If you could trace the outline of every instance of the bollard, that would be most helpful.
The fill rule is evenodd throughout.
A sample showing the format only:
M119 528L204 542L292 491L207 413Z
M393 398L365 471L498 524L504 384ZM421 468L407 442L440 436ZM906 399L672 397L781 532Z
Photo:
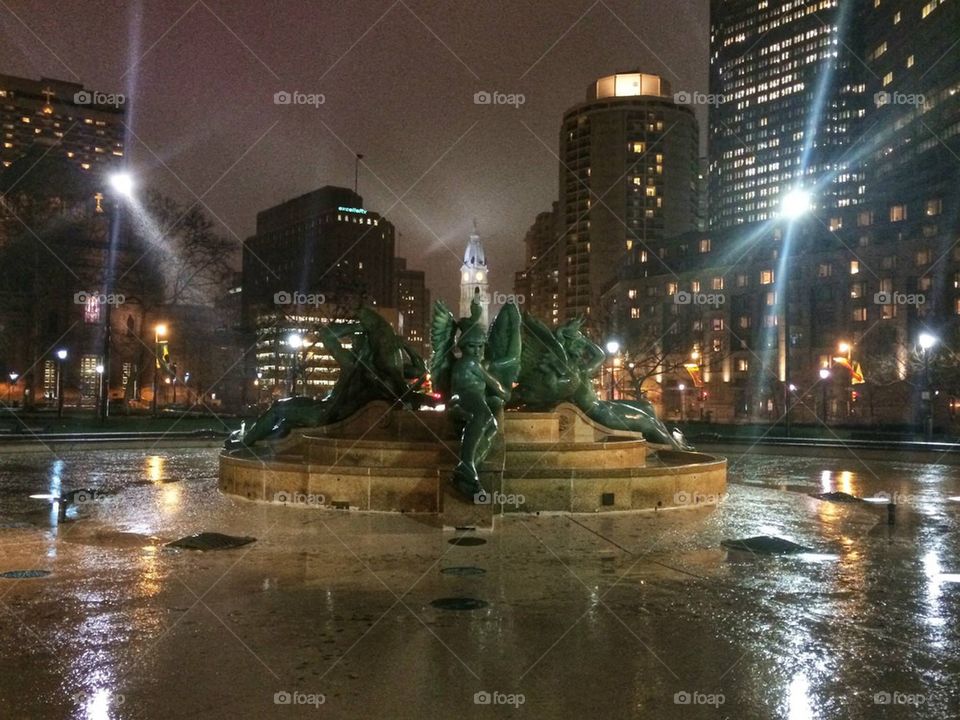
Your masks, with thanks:
M888 525L895 525L895 516L896 506L894 502L890 502L887 506L887 519Z

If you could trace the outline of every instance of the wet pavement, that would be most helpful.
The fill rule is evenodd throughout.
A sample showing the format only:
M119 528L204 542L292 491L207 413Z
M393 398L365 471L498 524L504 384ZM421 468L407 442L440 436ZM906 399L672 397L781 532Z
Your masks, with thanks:
M254 504L216 491L216 450L5 455L0 458L0 570L46 570L48 577L0 579L0 718L490 718L782 718L787 719L960 718L960 558L960 467L889 462L765 456L731 458L729 493L718 506L642 514L508 517L492 533L446 531L427 518ZM813 549L798 556L761 556L721 548L722 539L775 535ZM258 541L236 549L204 552L166 548L165 543L201 531L254 536ZM886 503L831 503L807 494L838 491L864 497L887 493L898 503L890 525ZM71 509L63 523L49 499L28 497L81 488L97 490ZM487 541L475 544L449 543L464 533Z

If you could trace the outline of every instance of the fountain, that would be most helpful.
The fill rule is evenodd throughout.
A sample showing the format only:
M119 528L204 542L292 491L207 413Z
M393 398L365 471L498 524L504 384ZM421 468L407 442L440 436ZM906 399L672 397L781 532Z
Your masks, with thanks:
M361 309L357 323L337 332L322 327L319 340L341 366L340 378L328 396L319 400L298 397L278 401L250 427L229 438L220 458L220 490L254 500L342 509L434 514L453 526L490 524L494 515L512 512L582 513L653 510L718 502L726 487L726 459L694 451L678 431L668 431L646 401L603 401L594 390L594 378L603 360L603 351L582 333L578 320L552 330L511 303L504 307L486 334L476 302L469 317L457 320L439 300L435 306L431 337L434 349L428 368L435 393L424 393L428 366L373 310ZM346 350L340 343L344 332L353 333L352 347Z

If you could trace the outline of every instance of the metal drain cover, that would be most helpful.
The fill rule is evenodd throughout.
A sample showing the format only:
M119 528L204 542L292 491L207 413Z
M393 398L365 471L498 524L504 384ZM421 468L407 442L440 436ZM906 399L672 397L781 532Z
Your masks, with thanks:
M745 551L758 554L788 554L806 552L811 552L811 549L792 542L783 538L772 536L758 536L744 539L726 539L721 542L721 546L734 550Z
M10 579L24 579L46 577L50 575L52 571L35 569L28 570L16 570L0 573L0 577Z
M486 574L486 570L482 568L473 566L449 566L441 569L441 573L444 574L458 576L477 576Z
M467 546L476 546L484 544L487 542L485 539L472 536L461 536L453 538L448 541L449 544Z
M182 538L167 544L168 547L198 550L216 550L237 548L253 542L257 539L249 536L231 536L219 533L213 533L203 532Z
M466 597L449 597L435 600L431 602L432 606L438 609L459 611L481 609L488 606L487 602L479 599Z

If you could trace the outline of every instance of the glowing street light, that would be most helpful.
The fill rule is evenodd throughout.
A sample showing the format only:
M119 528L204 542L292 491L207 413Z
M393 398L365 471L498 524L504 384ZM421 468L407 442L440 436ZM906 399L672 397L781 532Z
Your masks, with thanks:
M930 350L939 343L939 338L927 332L922 332L918 337L918 343L922 351L924 363L924 389L922 396L926 403L925 434L928 441L932 439L934 418L933 407L933 397L931 385L930 370Z
M821 368L819 371L819 377L823 380L827 380L831 375L831 371L827 368Z
M620 343L616 339L612 339L607 341L606 345L606 349L609 355L614 355L619 352L620 348Z
M124 197L129 198L133 196L135 185L133 178L129 173L123 172L117 172L108 176L108 181L112 189Z
M794 188L788 192L781 201L780 216L789 220L795 220L812 210L812 196L810 192L800 188Z
M162 348L161 343L162 339L166 337L168 330L167 324L160 323L155 326L155 363L153 379L153 395L151 403L151 410L153 417L157 417L157 397L159 393L159 375L161 367Z
M55 354L58 360L57 365L57 386L58 408L58 418L63 418L63 413L64 398L63 393L63 364L69 354L66 349L61 348L57 350Z

